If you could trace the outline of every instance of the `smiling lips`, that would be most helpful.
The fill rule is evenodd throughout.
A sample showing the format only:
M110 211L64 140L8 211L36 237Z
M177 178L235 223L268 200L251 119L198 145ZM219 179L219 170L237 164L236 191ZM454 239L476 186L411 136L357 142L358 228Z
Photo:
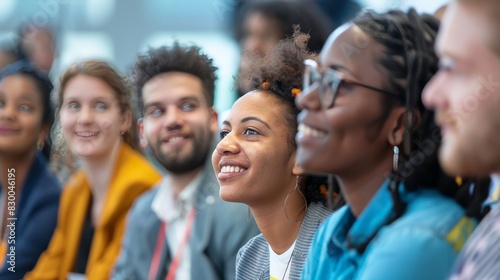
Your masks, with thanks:
M99 135L98 134L100 133L98 132L77 132L75 133L78 137L89 138Z
M246 169L238 166L222 166L221 171L221 173L238 173L246 171Z
M325 131L322 131L311 127L301 123L298 127L298 131L302 133L305 136L319 137L323 137L327 135Z
M1 126L0 129L0 133L15 133L19 131L19 129L16 129L4 126Z
M183 140L187 138L182 136L176 136L178 137L174 137L170 138L164 142L171 143L175 143Z

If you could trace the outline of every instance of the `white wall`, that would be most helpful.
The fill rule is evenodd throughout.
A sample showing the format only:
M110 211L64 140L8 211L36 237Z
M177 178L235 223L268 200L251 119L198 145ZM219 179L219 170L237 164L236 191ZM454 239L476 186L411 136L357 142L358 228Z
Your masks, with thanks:
M406 10L411 7L414 7L418 12L423 13L423 12L428 13L433 13L440 7L445 4L451 0L359 0L360 3L372 8L378 11L384 11L388 9L395 8Z

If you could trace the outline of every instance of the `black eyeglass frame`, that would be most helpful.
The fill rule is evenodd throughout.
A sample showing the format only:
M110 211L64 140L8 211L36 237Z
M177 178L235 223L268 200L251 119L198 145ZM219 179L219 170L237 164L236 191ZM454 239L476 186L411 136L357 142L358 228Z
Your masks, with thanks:
M338 71L330 68L325 68L321 74L318 70L318 65L316 61L310 59L304 60L305 69L303 77L303 90L306 90L313 83L320 81L318 95L321 105L325 109L329 109L333 107L337 96L340 85L343 83L368 89L385 94L392 98L402 101L402 97L400 95L375 87L346 79L340 78ZM332 91L326 91L329 86ZM311 82L311 76L313 81ZM324 78L328 76L328 79Z

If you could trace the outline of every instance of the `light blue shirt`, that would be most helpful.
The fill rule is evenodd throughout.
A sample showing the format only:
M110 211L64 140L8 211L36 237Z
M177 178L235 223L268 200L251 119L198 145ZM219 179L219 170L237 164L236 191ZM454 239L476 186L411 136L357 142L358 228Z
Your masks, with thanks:
M399 189L400 196L406 204L406 209L403 215L387 226L387 221L394 217L393 201L386 180L357 220L353 215L347 205L335 212L320 228L316 234L303 273L303 279L343 279L418 280L443 279L449 274L458 252L476 225L475 221L464 216L464 210L454 201L439 194L436 190L428 189L420 189L414 192L407 192L401 183ZM372 238L363 253L359 253L354 247L359 247Z

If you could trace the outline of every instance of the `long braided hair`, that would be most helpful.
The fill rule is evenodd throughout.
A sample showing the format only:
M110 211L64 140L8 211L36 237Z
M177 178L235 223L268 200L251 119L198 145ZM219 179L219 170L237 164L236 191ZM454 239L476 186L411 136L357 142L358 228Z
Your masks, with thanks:
M371 39L383 47L383 51L377 62L388 78L385 86L389 92L399 93L402 101L407 110L404 116L403 122L405 129L403 137L403 142L399 148L400 154L397 171L393 171L390 177L390 189L394 205L395 214L385 224L390 224L403 215L407 206L400 196L398 190L399 183L404 182L405 190L412 191L422 188L436 188L445 196L455 198L459 193L460 188L455 179L444 174L439 164L438 157L438 152L441 141L441 132L434 120L434 112L426 109L423 104L421 96L424 88L438 69L438 59L433 48L439 25L439 21L431 15L419 15L414 9L410 9L407 13L394 10L381 14L371 11L364 11L354 19L353 23L366 33ZM480 210L483 199L482 191L472 192L460 191L461 199L456 199L465 209L468 216L480 219L481 215ZM400 101L389 98L385 98L382 105L387 112ZM363 244L357 247L358 252L363 252L374 237L376 233ZM481 196L476 199L472 196Z

